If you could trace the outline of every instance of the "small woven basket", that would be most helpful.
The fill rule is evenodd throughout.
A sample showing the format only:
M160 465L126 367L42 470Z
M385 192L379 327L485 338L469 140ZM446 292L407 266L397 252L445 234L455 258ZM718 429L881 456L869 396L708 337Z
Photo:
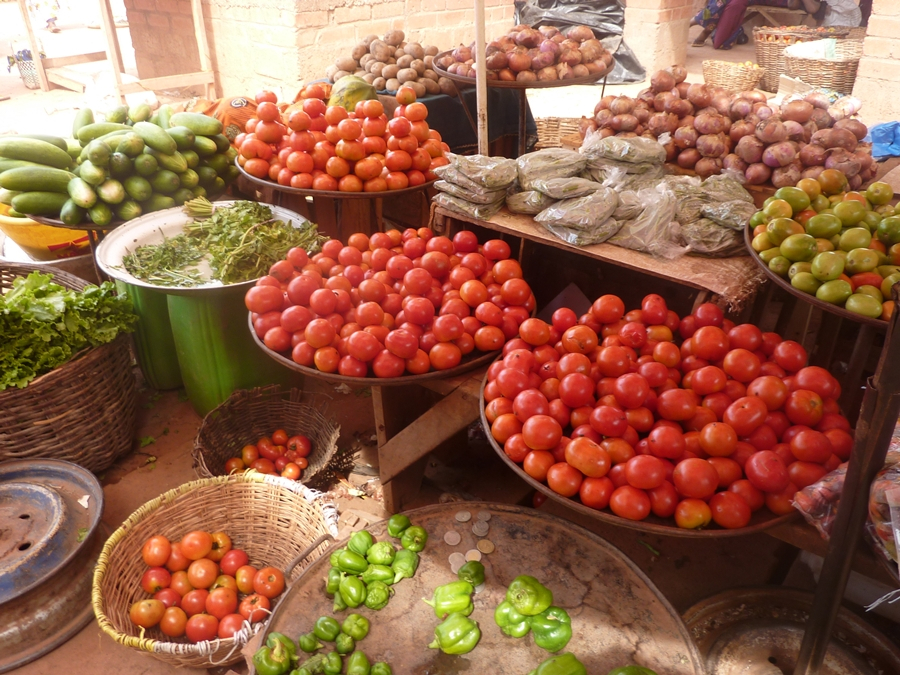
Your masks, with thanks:
M68 362L33 380L23 389L9 388L0 393L0 460L49 458L74 462L96 473L108 468L118 457L131 451L136 425L137 406L136 389L128 336L123 334L109 343L82 351ZM36 272L48 273L47 267L1 261L0 266L0 293L10 289L15 279ZM51 269L54 282L69 289L81 290L89 283L71 274Z
M817 59L792 56L785 53L784 57L786 74L794 78L798 78L808 85L830 89L843 94L848 94L852 92L856 77L859 61L862 55L863 45L862 40L847 39L835 41L835 59Z
M758 27L753 30L757 62L765 71L759 86L766 91L775 92L778 88L780 74L785 72L784 48L794 43L819 40L825 38L845 38L851 35L851 29L847 27L832 27L824 31L798 26L793 27Z
M95 568L92 590L92 604L99 626L119 644L146 652L174 666L205 668L232 664L242 659L241 648L265 623L247 624L233 638L219 639L193 644L185 638L168 638L156 627L144 631L130 622L129 611L133 603L149 596L141 587L141 577L146 568L141 555L142 544L151 536L162 535L175 542L192 530L227 532L236 546L246 551L254 567L270 565L283 570L289 586L310 564L327 550L330 541L337 533L337 511L333 504L324 500L324 496L295 481L252 472L199 480L179 486L142 505L106 541Z
M311 487L325 477L325 471L336 452L340 428L315 405L301 402L303 391L296 388L286 391L279 384L252 390L238 390L205 417L196 436L192 453L195 472L199 477L211 477L225 474L225 464L228 459L239 455L243 446L254 443L263 436L270 436L276 429L284 429L290 436L301 434L309 437L312 447L307 468L303 470L301 481Z
M720 87L732 93L751 90L755 89L764 75L766 70L756 65L748 66L742 63L714 60L703 60L702 65L702 71L705 83L708 85Z
M563 146L562 139L564 137L579 133L579 118L561 118L551 117L549 118L537 118L535 121L537 129L538 141L535 147L536 150L544 148L557 148Z

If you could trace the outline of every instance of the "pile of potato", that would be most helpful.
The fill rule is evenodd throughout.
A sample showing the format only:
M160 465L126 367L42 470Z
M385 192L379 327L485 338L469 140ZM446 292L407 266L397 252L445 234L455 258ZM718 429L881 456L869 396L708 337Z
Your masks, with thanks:
M326 68L326 75L333 84L347 75L356 75L373 85L376 90L394 93L403 85L408 85L415 90L417 97L436 94L455 95L456 91L449 79L439 77L432 67L432 59L441 51L435 46L405 41L405 33L399 30L391 30L381 39L374 35L367 36L352 50L351 55L338 58L333 66Z

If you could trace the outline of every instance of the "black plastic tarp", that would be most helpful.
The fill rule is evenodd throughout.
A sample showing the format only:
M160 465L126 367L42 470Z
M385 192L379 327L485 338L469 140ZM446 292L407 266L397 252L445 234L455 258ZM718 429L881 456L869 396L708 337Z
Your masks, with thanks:
M624 4L619 0L597 0L592 2L583 0L515 0L515 21L519 24L527 24L535 28L544 25L562 28L574 25L584 25L590 27L601 42L614 56L616 63L615 67L608 77L607 82L611 84L643 81L646 77L646 72L622 38L624 27Z

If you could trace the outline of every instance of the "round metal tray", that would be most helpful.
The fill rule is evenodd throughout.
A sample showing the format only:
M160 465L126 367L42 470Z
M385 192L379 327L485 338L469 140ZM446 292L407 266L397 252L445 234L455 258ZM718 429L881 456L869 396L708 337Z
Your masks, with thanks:
M49 226L67 229L76 229L100 231L106 232L114 229L128 221L122 220L115 220L106 225L97 225L89 221L84 222L76 225L67 225L60 220L44 216L32 215L27 216L36 222Z
M372 199L390 196L407 194L426 189L437 181L429 181L423 184L398 190L390 190L378 192L357 192L329 191L295 188L281 185L275 182L258 178L249 174L239 165L236 158L235 163L242 175L251 182L262 187L270 188L282 193L305 196L320 197L327 197L337 199Z
M453 368L444 370L435 370L420 374L413 374L392 378L364 377L356 377L344 376L337 373L326 373L310 367L303 366L284 356L267 348L254 329L250 315L248 313L248 327L255 343L271 358L285 367L308 376L327 381L355 386L395 386L413 384L424 381L441 379L445 379L469 372L489 363L496 358L498 352L481 353L473 358L469 358L473 352L463 358L460 364Z
M781 516L760 510L754 513L747 527L735 529L724 529L711 522L708 529L697 530L680 528L673 524L673 519L660 518L651 514L642 521L633 521L616 515L608 509L599 510L588 507L573 499L562 496L551 489L544 483L536 481L506 455L503 449L491 435L490 426L485 415L484 387L487 383L487 374L485 374L480 393L480 410L481 420L487 439L491 446L504 462L523 480L540 492L556 502L581 514L607 523L636 530L660 535L702 539L740 536L757 533L782 524L799 516L798 512Z
M502 634L494 621L494 608L504 598L507 586L518 574L534 575L553 592L555 605L565 608L572 618L573 636L564 651L573 653L592 674L606 673L615 667L636 663L666 675L702 675L704 671L700 655L679 615L643 572L620 551L595 534L561 519L521 506L475 502L462 502L431 506L406 512L412 521L428 530L429 539L415 576L391 587L395 592L386 607L376 612L361 607L336 614L340 622L349 612L358 612L372 621L369 635L356 646L373 661L386 661L396 673L411 673L523 675L552 655L535 645L530 635L518 640ZM472 653L451 657L436 649L427 649L440 620L422 598L430 598L437 586L457 580L448 563L449 554L474 549L478 540L471 528L481 510L490 513L488 539L495 544L495 551L481 558L486 570L486 584L474 597L473 620L477 621L483 636ZM325 553L295 581L267 624L266 633L275 631L294 636L309 632L319 615L332 615L332 598L325 595L323 579L329 567L329 552ZM386 540L386 520L367 528L379 540ZM460 545L450 547L441 537L450 530L461 535ZM466 523L456 522L455 513L469 510L473 519Z
M558 80L527 82L492 80L487 81L489 87L516 89L546 88L593 84L606 77L616 67L614 58L606 71L579 78ZM433 70L439 75L457 82L474 85L477 79L450 73L437 65L437 60L451 53L445 50L434 57Z
M792 286L790 282L774 273L751 246L752 238L751 229L748 225L744 230L745 245L750 256L772 282L784 290L802 300L820 309L845 319L884 330L888 327L888 322L881 319L875 319L851 312L841 307L822 301L815 296L800 291Z
M775 587L757 587L729 590L703 600L686 611L683 616L701 652L709 675L779 675L793 672L813 598L812 594L805 591ZM841 608L819 675L877 675L900 672L900 650L891 641L849 610Z

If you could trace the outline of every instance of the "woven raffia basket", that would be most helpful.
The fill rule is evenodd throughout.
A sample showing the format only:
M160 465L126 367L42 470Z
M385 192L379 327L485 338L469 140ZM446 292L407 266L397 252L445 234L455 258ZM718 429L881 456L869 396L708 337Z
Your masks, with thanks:
M299 480L311 486L316 484L336 453L340 427L327 417L320 406L301 402L303 392L299 389L284 390L278 385L250 390L238 390L205 417L195 439L193 452L194 468L199 477L209 477L225 474L225 464L228 459L240 455L241 448L248 444L255 444L262 436L270 436L276 429L284 429L290 436L301 434L310 438L312 449L307 459L308 465Z
M535 120L538 136L538 141L535 147L536 150L544 148L555 148L562 147L562 137L569 136L579 133L579 118L560 118L552 117L550 118L538 118Z
M702 71L705 83L708 85L720 87L733 93L756 89L766 70L756 65L748 66L742 63L714 60L703 60L702 65Z
M131 451L136 425L136 389L128 336L123 334L107 344L82 351L68 362L33 380L24 389L10 388L0 392L0 460L50 458L74 462L96 473L105 470L120 456ZM15 279L36 272L48 273L47 267L1 261L0 266L0 292L10 289ZM69 289L80 290L89 284L85 280L64 272L50 269L54 282Z
M295 481L253 472L199 480L182 485L141 506L107 540L95 568L92 591L92 604L99 626L119 644L146 652L175 666L205 668L232 664L242 659L240 650L250 637L261 629L264 623L248 624L234 637L192 644L185 638L168 638L156 627L142 631L129 620L129 609L134 602L148 597L141 587L141 576L147 568L141 557L142 544L151 536L162 535L174 542L193 530L222 531L230 536L235 547L246 551L252 565L258 568L268 565L283 569L288 585L329 547L329 542L337 533L337 510L322 494ZM273 609L284 594L273 602Z
M814 30L799 27L758 27L753 29L757 63L766 71L761 80L760 87L766 91L774 92L778 89L780 73L785 73L784 49L791 44L819 40L825 38L845 38L851 35L851 29L847 27L831 27L826 32Z
M817 59L792 56L785 53L784 57L785 65L785 72L788 76L799 79L805 83L814 87L821 87L833 90L843 94L850 94L853 90L860 58L863 50L862 40L849 39L835 41L835 59Z

